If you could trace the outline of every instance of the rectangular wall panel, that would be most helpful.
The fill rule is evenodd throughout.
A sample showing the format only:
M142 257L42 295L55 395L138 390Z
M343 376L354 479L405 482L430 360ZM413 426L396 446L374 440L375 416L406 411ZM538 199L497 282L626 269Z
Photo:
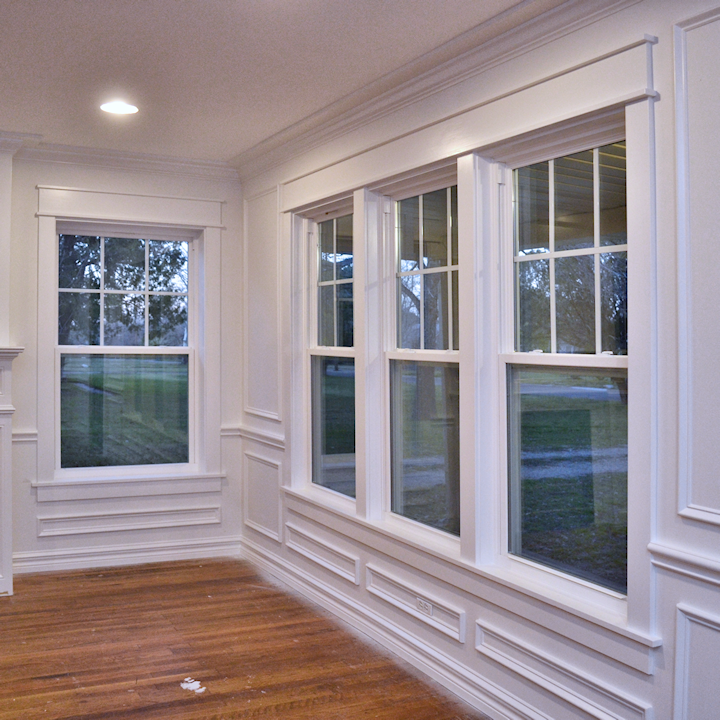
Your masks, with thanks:
M720 668L720 617L706 614L684 605L678 605L675 680L675 710L673 720L708 720L718 717L718 702L716 689L718 682L718 668Z
M270 459L250 452L244 452L244 521L245 525L279 542L281 538L280 520L281 516L280 506L281 464Z
M720 137L717 132L720 113L720 75L716 72L720 58L720 10L684 24L676 29L676 72L678 127L679 240L681 425L687 427L687 434L682 436L680 510L684 515L720 524L720 471L717 461L718 429L720 425L720 378L716 359L720 354L720 318L717 299L718 276L715 256L717 249L717 203L720 184Z
M276 421L281 421L279 354L280 328L279 318L278 225L277 190L273 189L260 195L247 199L245 205L244 262L245 353L244 378L245 412Z
M287 535L287 547L309 559L316 564L329 570L338 576L359 586L359 572L360 562L358 557L345 552L338 547L311 533L291 523L286 523Z

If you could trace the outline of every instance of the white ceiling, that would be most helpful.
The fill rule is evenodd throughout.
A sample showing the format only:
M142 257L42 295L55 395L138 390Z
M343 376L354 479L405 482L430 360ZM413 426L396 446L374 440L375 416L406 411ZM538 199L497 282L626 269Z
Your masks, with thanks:
M330 106L340 112L427 68L560 4L560 0L255 0L0 0L0 131L42 135L43 143L185 158L230 162L261 142ZM99 110L100 103L118 97L140 106L140 112L132 116L111 116Z

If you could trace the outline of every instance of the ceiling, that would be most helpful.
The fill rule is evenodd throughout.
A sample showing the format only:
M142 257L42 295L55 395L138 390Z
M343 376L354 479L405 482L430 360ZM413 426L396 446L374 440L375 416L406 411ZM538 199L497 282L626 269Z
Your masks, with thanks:
M234 163L253 148L282 132L340 113L408 79L558 5L564 0L271 0L0 0L0 132L35 134L45 144ZM122 98L141 108L135 116L111 116L99 110L102 101Z

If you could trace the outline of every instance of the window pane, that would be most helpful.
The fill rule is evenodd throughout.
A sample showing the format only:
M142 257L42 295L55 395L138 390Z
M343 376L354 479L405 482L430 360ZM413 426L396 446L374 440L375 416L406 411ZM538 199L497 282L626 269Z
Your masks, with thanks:
M459 501L459 451L458 394L459 380L458 365L451 363L421 363L406 361L391 361L391 380L392 512L455 535L460 534Z
M337 345L344 347L353 347L353 287L352 283L337 284Z
M313 453L312 462L314 483L355 498L355 380L354 360L349 358L313 356L312 361L312 391Z
M420 349L420 343L421 275L410 275L398 278L398 299L399 307L398 330L398 347L403 348Z
M59 288L94 289L100 289L100 238L74 235L61 235L59 237Z
M534 252L549 250L549 165L547 161L518 169L515 172L516 198L516 253L522 255Z
M188 331L187 296L174 296L170 295L156 296L150 295L149 300L149 346L187 346Z
M424 274L424 349L448 349L448 285L446 272Z
M413 271L419 268L419 197L413 197L399 202L399 234L400 256L399 268L401 272Z
M594 243L593 156L593 151L589 150L555 160L554 184L555 198L555 250L559 251L585 247L592 247Z
M459 317L458 294L458 271L452 271L452 313L453 335L453 350L459 350Z
M330 281L334 279L334 263L335 259L334 252L334 222L331 220L319 223L320 251L320 281Z
M458 265L458 205L457 186L453 186L450 188L451 194L451 261L453 265Z
M186 355L124 355L62 354L61 359L61 464L62 468L172 463L185 463L189 461L188 438L188 359Z
M555 263L556 310L557 326L557 353L595 353L595 305L594 256L589 255L558 258Z
M516 291L517 299L516 346L518 351L527 352L538 350L549 353L551 348L549 260L535 260L516 263Z
M318 344L322 346L334 346L335 344L335 285L319 286L318 301L318 319L319 329Z
M627 374L623 371L570 371L563 369L514 368L509 372L510 549L512 553L564 571L622 592L626 592L627 536Z
M176 241L149 241L149 290L154 291L163 291L188 293L188 243Z
M100 293L93 293L59 292L58 345L100 345Z
M105 294L104 299L104 345L131 346L145 345L145 299L143 295L137 294Z
M599 148L600 220L600 245L626 244L627 240L626 162L625 142L621 142Z
M424 267L433 267L446 266L448 261L447 205L447 189L423 194L423 253Z
M627 354L627 252L619 253L604 253L600 255L601 287L602 302L601 307L602 350L611 352L618 355Z
M143 290L145 283L145 241L141 239L117 238L105 238L105 289L120 290Z
M336 219L337 234L336 239L336 249L337 279L348 279L353 277L353 215L348 215Z

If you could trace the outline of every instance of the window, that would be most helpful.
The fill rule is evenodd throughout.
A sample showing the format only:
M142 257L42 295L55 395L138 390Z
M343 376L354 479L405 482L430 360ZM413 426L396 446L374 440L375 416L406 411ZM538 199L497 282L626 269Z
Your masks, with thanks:
M509 549L512 554L549 566L620 592L627 590L628 377L627 372L627 233L625 175L625 142L619 142L514 170L514 321L515 353L507 356L509 467Z
M345 215L318 223L314 251L314 271L316 279L317 329L316 345L311 351L312 423L312 479L315 484L350 497L355 497L355 362L353 346L354 323L353 314L353 215Z
M396 205L396 349L389 353L390 394L391 486L391 512L454 535L460 535L459 498L459 377L457 351L459 345L458 328L458 294L457 186L453 186L398 201Z
M58 355L60 379L60 468L190 463L189 402L191 339L189 316L189 242L184 240L156 240L133 237L109 237L60 233L58 248Z

